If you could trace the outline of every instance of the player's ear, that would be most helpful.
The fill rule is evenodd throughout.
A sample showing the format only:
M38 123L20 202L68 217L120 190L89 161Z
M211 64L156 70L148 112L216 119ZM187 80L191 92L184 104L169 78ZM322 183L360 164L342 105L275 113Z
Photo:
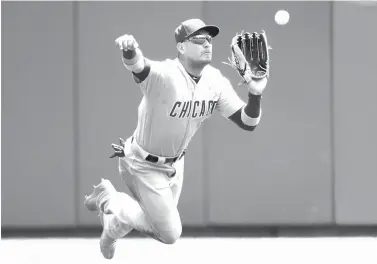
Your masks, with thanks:
M183 43L180 42L176 44L178 45L176 46L178 51L180 54L184 54L185 50L185 48L183 44Z

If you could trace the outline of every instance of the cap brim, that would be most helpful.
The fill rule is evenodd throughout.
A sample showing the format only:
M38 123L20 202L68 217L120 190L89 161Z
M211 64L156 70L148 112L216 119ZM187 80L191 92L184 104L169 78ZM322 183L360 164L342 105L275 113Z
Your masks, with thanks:
M218 27L214 25L206 25L208 26L203 26L205 27L200 28L188 36L189 37L194 35L197 34L198 31L205 30L209 33L210 36L215 37L218 35L220 30L219 27Z

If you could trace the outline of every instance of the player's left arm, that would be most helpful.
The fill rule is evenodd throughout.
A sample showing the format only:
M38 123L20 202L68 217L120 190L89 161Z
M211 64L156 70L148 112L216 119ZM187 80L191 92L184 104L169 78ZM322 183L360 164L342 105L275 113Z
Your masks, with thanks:
M246 85L248 89L248 100L247 104L230 116L228 118L234 122L240 127L245 130L253 131L259 123L261 116L262 112L261 105L262 94L267 84L267 77L257 80L252 80L248 83Z
M236 124L236 125L245 130L249 131L253 131L257 126L258 125L261 118L261 95L256 95L249 93L248 96L248 100L247 104L246 104L236 111L236 112L227 118L232 121Z
M256 128L260 121L262 113L261 102L263 90L265 89L267 83L267 79L262 79L257 81L253 80L249 83L245 85L248 87L248 99L246 103L237 95L229 81L225 78L225 85L222 91L221 96L218 107L223 116L234 122L237 126L243 129L243 130L252 131Z

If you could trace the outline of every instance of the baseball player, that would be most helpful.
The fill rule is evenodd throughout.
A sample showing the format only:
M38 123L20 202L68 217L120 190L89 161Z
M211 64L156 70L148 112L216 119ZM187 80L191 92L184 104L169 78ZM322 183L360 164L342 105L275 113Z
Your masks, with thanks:
M249 92L248 100L246 103L237 95L228 79L222 75L220 71L211 65L213 40L219 33L219 27L212 25L207 25L200 19L188 19L178 26L175 31L177 58L155 61L146 58L133 36L126 34L114 40L122 54L122 61L126 69L130 72L135 83L140 87L143 97L138 109L138 122L133 134L125 140L120 139L120 145L111 144L115 151L111 158L119 157L119 173L133 196L116 190L110 181L102 179L90 195L85 197L85 206L91 211L98 211L103 228L100 239L100 248L104 258L113 259L116 240L124 236L134 229L165 244L174 244L181 235L182 226L177 206L182 187L184 166L184 156L190 141L202 123L217 110L226 118L232 121L241 128L252 132L261 120L261 95L267 85L268 69L268 51L265 33L239 33L232 39L230 65L237 70Z

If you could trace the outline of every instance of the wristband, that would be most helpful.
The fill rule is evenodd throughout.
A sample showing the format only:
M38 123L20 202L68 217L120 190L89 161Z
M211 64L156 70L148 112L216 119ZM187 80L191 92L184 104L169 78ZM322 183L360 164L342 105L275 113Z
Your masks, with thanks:
M260 109L259 116L257 117L250 117L245 113L245 109L243 108L241 112L241 119L244 124L250 126L254 126L258 125L259 122L262 114L262 109Z
M125 63L124 64L127 69L133 72L137 72L135 73L141 72L144 68L145 63L144 62L144 58L142 57L140 57L138 61L135 64L129 65Z

